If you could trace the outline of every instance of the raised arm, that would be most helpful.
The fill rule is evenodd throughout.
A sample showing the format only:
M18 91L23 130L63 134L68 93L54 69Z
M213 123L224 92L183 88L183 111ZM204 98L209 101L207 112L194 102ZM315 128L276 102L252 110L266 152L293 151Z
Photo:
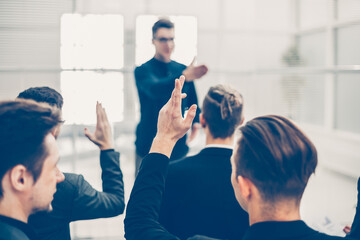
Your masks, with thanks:
M91 133L88 129L85 129L85 135L100 148L100 165L103 173L101 174L103 191L101 192L96 190L81 176L77 175L72 177L76 178L71 181L74 185L74 198L73 207L71 213L70 221L116 216L123 213L125 207L124 200L124 193L123 176L120 169L119 156L120 154L114 150L113 138L111 132L111 128L105 110L99 102L96 106L97 122L95 133Z
M170 155L177 140L184 136L189 129L196 113L196 105L191 106L185 119L182 118L181 109L181 99L186 96L181 94L181 90L184 83L184 77L175 80L175 88L170 99L160 111L158 121L158 131L151 147L150 152L143 160L140 170L133 187L127 209L125 221L125 236L127 240L138 240L142 239L153 240L162 240L179 239L167 231L158 221L159 213L165 182L165 177L167 170Z

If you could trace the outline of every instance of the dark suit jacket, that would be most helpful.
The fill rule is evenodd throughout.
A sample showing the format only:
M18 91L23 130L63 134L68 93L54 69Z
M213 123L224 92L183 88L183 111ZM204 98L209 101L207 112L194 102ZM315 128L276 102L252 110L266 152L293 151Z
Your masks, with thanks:
M25 223L15 219L0 215L0 240L36 240L38 239L34 232L33 231L30 226Z
M231 167L230 158L232 154L232 150L227 148L209 147L202 150L199 154L171 163L166 180L163 202L160 214L160 222L168 231L182 239L186 239L191 236L198 234L205 235L210 237L234 240L242 238L249 225L248 215L240 206L235 197L231 182Z
M244 236L243 240L330 240L345 239L341 237L331 236L316 231L307 226L303 221L299 220L300 221L278 222L262 222L253 224L248 230Z
M138 176L135 181L127 207L125 221L124 219L125 231L125 238L128 240L180 240L177 237L169 233L158 221L158 217L162 199L162 196L165 184L165 178L169 161L169 159L164 155L156 153L150 153L143 159ZM200 236L196 236L193 238L189 238L192 240L212 240L209 238Z
M65 180L57 185L57 191L54 196L54 199L52 203L53 211L49 213L45 212L40 212L29 217L29 223L39 235L39 240L44 239L49 239L70 240L70 233L69 224L73 221L100 218L117 216L123 212L125 207L124 200L124 193L123 178L119 163L119 153L112 150L101 151L100 158L100 163L102 171L103 192L97 191L80 175L69 173L65 173Z
M352 224L351 231L349 235L349 237L356 238L356 239L360 239L360 179L359 177L357 185L358 195L358 199L357 203L356 212L353 223Z

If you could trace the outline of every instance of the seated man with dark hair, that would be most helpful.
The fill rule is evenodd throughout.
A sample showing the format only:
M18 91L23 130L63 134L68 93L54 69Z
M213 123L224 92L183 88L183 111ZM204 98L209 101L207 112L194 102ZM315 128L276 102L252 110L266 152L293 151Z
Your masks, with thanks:
M317 163L317 152L311 141L288 119L278 116L265 116L253 119L241 128L241 137L231 158L232 170L231 180L236 198L240 204L249 214L250 227L245 234L243 240L261 240L265 239L276 240L293 240L344 239L340 237L330 236L316 231L307 226L300 218L299 208L301 198L310 176L315 170ZM178 238L167 231L158 221L158 216L165 184L165 178L171 152L177 140L183 136L190 127L196 112L196 107L192 105L185 119L181 116L181 90L184 80L183 76L176 80L175 87L171 98L159 113L158 124L158 130L149 153L144 159L134 185L127 208L127 214L125 220L125 236L127 240L160 240L172 240ZM194 238L195 239L207 239L200 237Z
M233 150L235 129L240 125L243 120L243 99L238 91L222 85L217 85L210 88L203 102L202 113L199 114L200 123L204 130L206 137L206 147L198 154L169 164L169 170L167 175L162 207L159 220L168 231L182 239L186 239L196 234L200 234L216 238L231 239L241 239L249 226L248 215L239 205L235 198L230 179L231 173L231 165L230 160Z
M64 180L64 176L57 167L59 156L57 145L54 137L51 132L61 121L61 116L59 110L50 108L48 105L41 105L33 101L26 100L18 101L6 101L0 102L0 151L1 155L0 162L0 239L5 240L39 240L27 223L29 215L38 211L52 211L51 201L56 190L56 184Z
M317 165L317 152L315 146L297 126L289 120L280 116L271 115L256 118L250 121L244 126L240 128L241 136L232 157L232 182L236 198L240 204L249 214L250 227L244 236L244 240L266 239L273 240L281 239L285 240L342 239L341 237L330 236L316 231L307 226L300 218L300 202L310 176L314 173Z
M51 212L40 212L34 215L29 218L29 223L39 235L39 239L60 239L58 240L70 239L70 231L69 224L74 221L109 217L113 217L123 213L125 207L124 198L124 193L123 178L119 163L119 153L115 151L109 122L104 108L98 103L96 107L97 123L95 133L91 133L89 130L85 129L85 135L100 148L100 165L102 169L103 192L97 191L86 181L82 175L71 173L64 173L65 177L65 181L57 185L57 190L52 203L54 210ZM57 108L61 111L63 103L62 95L53 89L46 87L31 88L19 94L18 98L32 99L39 102L45 102ZM56 138L60 131L60 125L52 131Z

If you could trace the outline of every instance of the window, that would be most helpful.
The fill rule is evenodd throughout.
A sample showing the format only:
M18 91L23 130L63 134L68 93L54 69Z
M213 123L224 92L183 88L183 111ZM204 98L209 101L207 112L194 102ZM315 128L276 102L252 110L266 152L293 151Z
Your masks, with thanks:
M123 74L121 71L124 63L123 58L124 53L123 46L123 17L120 15L94 15L64 14L61 19L61 68L64 70L61 74L61 91L65 100L63 111L64 119L66 119L66 123L87 124L93 124L96 122L95 107L96 101L102 102L107 111L110 121L121 121L123 118ZM97 71L101 68L101 72Z

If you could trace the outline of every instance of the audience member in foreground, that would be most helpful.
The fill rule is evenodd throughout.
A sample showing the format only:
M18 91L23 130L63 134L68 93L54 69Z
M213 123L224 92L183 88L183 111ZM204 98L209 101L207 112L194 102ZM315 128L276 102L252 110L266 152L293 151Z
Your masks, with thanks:
M237 144L231 160L232 166L232 174L231 179L236 197L241 206L249 212L250 227L242 239L248 240L252 239L289 240L344 239L340 237L330 236L311 229L300 219L299 208L302 195L310 176L315 170L317 163L317 155L315 147L311 142L291 121L279 116L265 116L253 119L241 128L241 137ZM178 139L182 137L191 126L191 122L195 115L196 107L192 106L184 120L181 115L181 88L184 80L182 76L175 84L175 89L170 100L160 111L158 123L158 131L149 153L144 159L133 188L127 208L127 214L125 220L125 236L128 240L153 239L179 239L170 233L158 222L158 217L169 159L173 147ZM206 239L197 237L193 239Z
M102 180L103 192L96 191L81 175L70 173L64 173L65 177L65 181L57 185L57 191L52 202L53 208L53 212L40 212L29 217L29 223L39 235L39 239L56 239L63 240L70 239L70 230L69 225L71 221L83 220L116 216L123 213L125 205L124 202L124 195L123 178L119 163L119 153L115 151L109 122L104 108L99 103L96 105L97 123L95 133L85 130L85 135L100 148L100 165L102 169ZM63 99L61 95L53 89L46 87L31 88L19 94L18 98L32 99L38 102L45 102L57 108L61 111L63 103ZM60 132L60 126L54 129L53 134L57 137Z
M299 211L301 199L309 178L314 172L317 165L317 152L314 145L296 125L286 118L274 115L258 117L250 121L244 126L240 128L241 136L232 157L232 181L235 195L239 203L249 214L250 227L244 236L243 240L262 239L282 239L286 240L295 239L299 240L322 239L342 239L341 237L329 236L311 229L301 220Z
M0 163L0 239L5 240L38 240L37 236L32 230L27 223L29 215L35 212L43 210L48 211L52 209L51 202L56 189L56 184L64 180L64 176L57 167L57 163L59 159L59 154L55 139L51 132L60 122L61 118L60 112L56 109L52 109L47 105L41 105L29 100L7 101L0 102L0 150L1 154Z
M159 221L168 231L182 239L186 239L196 234L200 234L216 238L231 239L241 239L249 226L248 214L241 208L235 198L230 179L231 173L231 166L230 159L233 151L235 130L241 123L243 119L243 97L235 90L220 84L210 88L203 102L202 112L199 117L206 136L206 146L199 154L171 163L166 180L164 196Z
M355 216L351 228L350 226L346 226L344 230L347 234L348 233L347 237L356 238L356 239L360 239L360 179L359 177L357 185L358 195L357 200L358 198L357 204Z

